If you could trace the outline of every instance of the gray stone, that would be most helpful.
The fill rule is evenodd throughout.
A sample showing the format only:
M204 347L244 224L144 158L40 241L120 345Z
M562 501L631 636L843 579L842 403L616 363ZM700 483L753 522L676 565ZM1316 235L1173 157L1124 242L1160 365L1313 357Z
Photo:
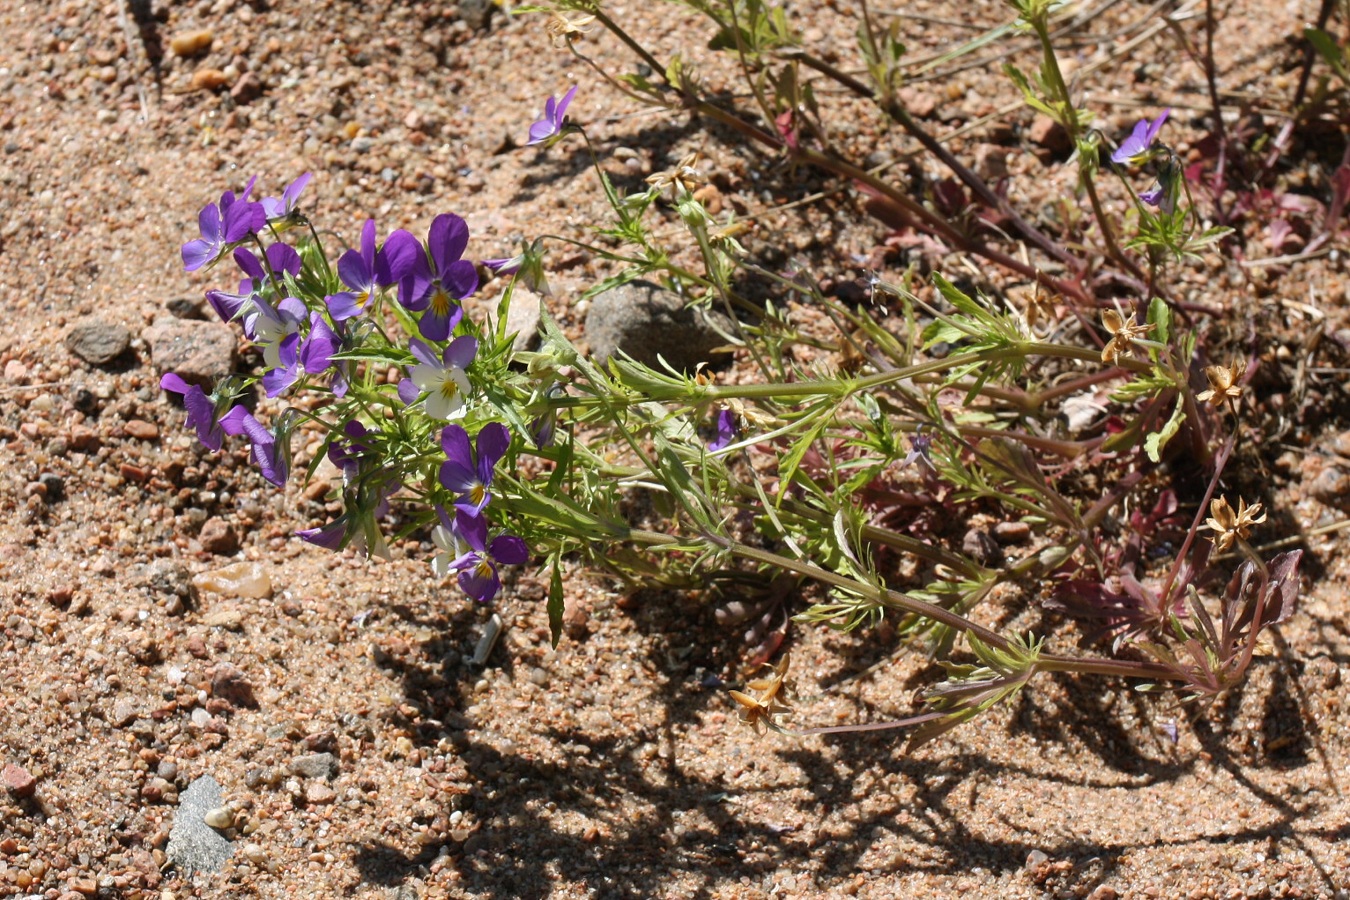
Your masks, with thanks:
M108 364L126 352L130 348L131 334L126 327L94 318L86 318L76 323L66 335L65 342L71 353L90 364L100 366Z
M496 8L495 4L489 0L460 0L458 7L459 18L472 30L483 30L487 27Z
M204 321L208 318L200 302L184 297L170 299L166 304L167 311L174 317L180 319Z
M1325 504L1342 508L1350 506L1350 476L1341 469L1335 466L1328 466L1319 473L1307 489L1314 498Z
M192 596L191 574L185 565L178 561L170 559L159 559L151 562L144 571L144 581L155 595L170 595L185 599Z
M332 753L325 752L304 755L295 757L288 766L288 770L291 774L307 778L332 778L338 772L338 760Z
M234 372L237 341L234 331L222 323L162 317L156 320L146 333L154 365L160 374L174 372L185 380L209 390L214 382Z
M988 531L978 527L969 529L963 539L962 550L981 565L995 565L1001 560L1002 552L995 540Z
M689 307L679 294L650 282L635 281L598 294L593 300L585 324L585 332L593 357L602 364L618 351L651 367L659 368L658 355L677 370L694 371L700 363L711 362L728 343L727 335L734 333L733 323L720 311Z
M222 806L221 786L213 777L205 775L194 780L183 794L170 832L166 855L183 872L205 871L210 872L220 871L235 849L230 841L204 822L206 813Z
M513 345L514 352L528 351L536 348L540 340L539 327L541 316L542 297L518 283L513 291L506 319L506 333L516 335Z

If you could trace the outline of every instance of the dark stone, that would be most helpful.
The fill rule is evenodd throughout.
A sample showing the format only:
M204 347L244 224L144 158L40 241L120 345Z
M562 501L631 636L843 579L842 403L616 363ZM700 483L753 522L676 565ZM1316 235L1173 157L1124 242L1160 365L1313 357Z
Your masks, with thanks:
M203 550L214 555L227 556L231 555L238 551L240 544L238 536L234 530L223 520L214 516L203 524L199 537Z
M54 473L41 473L39 477L39 483L45 487L45 497L48 502L57 502L63 499L65 495L64 480L61 475Z
M261 79L253 72L245 72L230 90L231 97L237 104L246 105L261 97L264 91L264 85Z
M167 311L175 318L186 320L197 320L206 321L207 317L201 303L190 299L181 297L169 300L166 304Z
M992 535L986 530L979 528L969 529L963 539L962 546L963 551L978 563L985 566L996 565L1001 559L1003 553Z
M258 704L255 698L253 686L243 671L237 667L227 663L223 663L212 668L209 673L211 680L212 696L224 700L234 707L247 708L256 708Z
M127 327L93 318L87 318L74 325L66 335L65 342L71 353L92 365L101 366L113 362L130 348L131 335Z
M460 0L458 7L459 18L472 30L483 30L488 27L493 14L496 10L496 5L490 0Z

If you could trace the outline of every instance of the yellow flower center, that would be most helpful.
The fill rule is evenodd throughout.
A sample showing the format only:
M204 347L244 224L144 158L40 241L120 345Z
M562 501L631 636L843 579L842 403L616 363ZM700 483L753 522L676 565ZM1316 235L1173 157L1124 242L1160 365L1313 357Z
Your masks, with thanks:
M447 315L453 302L448 293L442 288L438 288L430 299L430 307L432 312L439 316L443 316Z

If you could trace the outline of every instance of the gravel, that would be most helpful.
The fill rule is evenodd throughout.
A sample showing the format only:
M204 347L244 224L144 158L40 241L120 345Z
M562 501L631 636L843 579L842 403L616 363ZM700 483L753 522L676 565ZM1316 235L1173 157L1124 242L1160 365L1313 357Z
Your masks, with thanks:
M387 564L325 554L291 535L324 519L323 497L262 482L242 449L203 450L157 382L167 368L208 380L251 360L219 322L184 319L207 287L231 287L227 268L185 275L178 253L205 202L259 174L271 194L303 170L316 172L305 198L317 222L352 241L366 216L421 234L440 211L466 216L476 258L508 257L537 233L584 239L605 208L579 140L543 152L518 146L546 96L583 82L572 110L592 139L621 189L700 150L719 204L755 221L744 241L772 267L802 258L836 284L950 261L860 216L851 193L788 209L783 205L834 186L679 115L650 115L551 43L540 18L493 15L493 3L57 2L0 5L0 178L0 461L0 765L0 896L150 898L789 897L1334 897L1350 888L1343 773L1350 762L1350 723L1342 701L1350 558L1334 530L1308 540L1318 563L1302 609L1230 702L1202 711L1091 679L1044 679L1017 700L910 757L887 731L796 741L743 729L721 685L743 684L747 651L738 629L717 626L711 603L692 593L623 594L580 571L568 574L566 639L552 649L538 575L524 571L493 610L477 606L431 576L419 535L397 543ZM850 635L792 625L796 722L806 726L882 720L910 713L914 688L931 676L921 653L897 652L883 630ZM1217 37L1227 83L1289 93L1282 42L1316 12L1237 0ZM1203 79L1172 43L1151 43L1104 75L1102 127L1119 128L1164 90L1179 108L1204 108ZM1022 206L1052 216L1074 187L1068 169L1017 143L1033 118L1019 111L967 140L1000 146ZM1298 523L1338 521L1330 475L1312 486L1323 433L1300 421L1286 440L1298 453L1271 502ZM918 91L939 133L1016 98L978 71ZM669 57L678 39L699 55L709 32L680 6L625 2L604 7ZM577 339L585 311L575 298L610 273L594 255L550 251L548 311ZM1301 268L1287 296L1326 305L1328 335L1345 329L1341 262L1325 257ZM1273 310L1282 280L1261 287L1188 270L1197 301ZM978 32L897 16L911 54L941 52ZM1002 4L914 3L904 13L991 27L1008 19ZM852 47L854 28L823 5L803 4L813 48ZM90 322L131 340L109 363L64 344L73 327ZM861 106L838 138L861 158L892 139ZM580 47L613 72L635 70L624 47L593 34ZM491 615L504 627L484 666L470 664ZM737 85L725 61L707 60L698 71L713 84ZM200 821L224 805L236 811L232 838ZM1141 10L1127 4L1090 26L1107 34ZM1012 557L1027 531L994 530ZM794 325L819 326L818 312L792 308ZM1133 83L1141 59L1167 76ZM1204 135L1180 121L1181 153Z

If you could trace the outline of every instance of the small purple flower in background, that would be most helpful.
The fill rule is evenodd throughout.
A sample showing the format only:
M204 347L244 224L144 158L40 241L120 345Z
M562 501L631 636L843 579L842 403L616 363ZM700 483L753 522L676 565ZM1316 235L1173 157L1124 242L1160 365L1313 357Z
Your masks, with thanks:
M529 130L530 139L528 145L542 144L552 138L561 134L565 120L566 111L580 85L575 85L565 93L560 101L550 96L546 102L543 118L533 123Z
M433 557L433 572L442 577L452 572L458 572L458 585L474 600L484 603L490 602L500 590L501 583L497 565L522 565L529 560L529 550L522 538L504 533L489 542L487 538L487 518L472 516L457 510L454 522L450 524L444 510L437 508L443 524L433 530L433 541L443 552Z
M267 429L243 406L235 406L221 420L221 426L225 433L232 435L245 434L252 446L251 457L266 480L278 487L283 487L289 475L289 440L278 441L277 436Z
M730 445L739 435L739 427L734 413L729 409L723 409L718 412L715 420L716 428L716 436L708 445L708 450L714 452L718 451Z
M424 312L419 323L419 332L428 340L441 341L446 339L462 316L462 308L458 302L473 293L478 287L478 273L472 262L461 258L470 238L468 228L462 217L452 214L441 214L434 219L429 229L426 253L420 253L415 257L411 272L400 283L399 302L411 312Z
M499 423L488 423L478 433L476 459L465 428L456 424L443 428L441 441L447 460L440 468L439 481L448 490L460 495L454 505L456 509L473 516L479 516L492 497L489 491L492 482L495 466L508 449L511 441L508 429Z
M340 279L349 290L327 297L330 312L338 322L354 317L364 312L370 299L378 289L395 285L411 273L418 257L423 254L420 244L411 233L401 229L393 232L378 250L376 244L376 223L372 218L363 225L360 247L347 250L339 260L337 268Z
M530 436L537 448L544 448L552 445L556 437L557 419L557 409L551 406L530 422L529 429ZM564 396L566 392L564 387L559 382L550 385L545 394L545 401Z
M937 472L930 458L932 435L917 431L912 437L910 450L904 458L900 461L899 466L905 468L914 463L919 462L933 472Z
M543 296L550 296L551 292L543 266L543 239L539 238L524 246L521 253L514 257L482 260L482 265L489 269L496 275L500 276L517 274L520 281L532 291Z
M1170 215L1175 211L1181 187L1179 167L1168 161L1160 167L1157 183L1149 190L1140 192L1139 199L1146 204L1156 207L1163 215Z
M193 271L215 261L229 245L242 240L266 226L266 216L261 205L247 200L257 177L249 181L243 193L237 197L230 191L224 192L219 203L206 205L199 213L199 227L202 238L185 243L180 250L186 271Z
M1148 160L1152 145L1165 121L1170 113L1170 109L1166 109L1154 120L1143 119L1138 122L1130 136L1123 141L1119 147L1110 157L1111 161L1118 164L1129 163L1136 166Z
M291 218L297 207L297 202L300 194L312 177L312 173L307 172L298 177L285 188L281 198L268 197L260 201L269 224L283 222Z
M449 343L439 360L429 346L415 338L410 339L410 351L419 362L409 372L410 377L399 385L399 397L411 406L420 392L426 392L425 409L428 416L445 421L463 416L465 397L471 392L471 385L464 370L474 360L478 347L477 339L462 335Z
M222 444L224 432L218 417L216 405L200 386L187 383L179 375L170 372L163 375L160 383L161 389L181 394L188 413L186 423L188 427L195 427L199 438L203 445L213 451L220 451Z

